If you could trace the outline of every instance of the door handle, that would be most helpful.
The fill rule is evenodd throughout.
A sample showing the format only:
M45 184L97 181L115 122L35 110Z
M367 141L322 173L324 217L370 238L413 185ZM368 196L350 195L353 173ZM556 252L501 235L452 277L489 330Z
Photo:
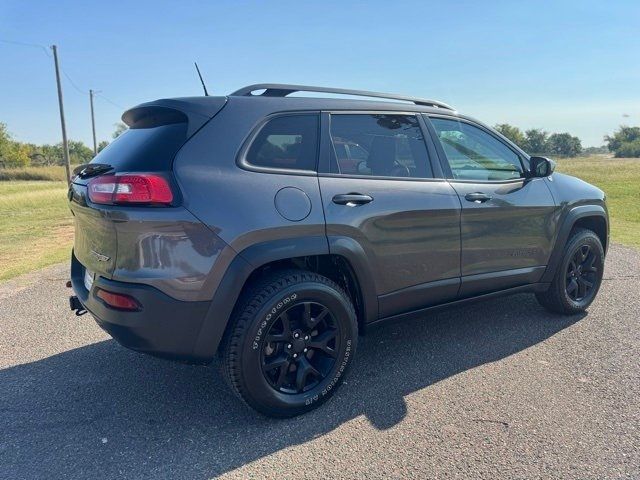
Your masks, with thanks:
M362 194L354 193L350 193L348 194L338 194L333 197L332 201L337 204L342 205L353 207L366 204L374 200L371 196Z
M481 192L475 192L473 193L469 193L465 195L465 199L468 201L476 203L483 203L487 201L491 200L491 196Z

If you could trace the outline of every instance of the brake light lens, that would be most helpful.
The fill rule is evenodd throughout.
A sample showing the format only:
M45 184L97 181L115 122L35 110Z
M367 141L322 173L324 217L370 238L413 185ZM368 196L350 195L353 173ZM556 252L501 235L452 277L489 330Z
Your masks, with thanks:
M134 298L128 295L111 292L97 287L95 295L103 301L109 307L121 310L134 311L140 310L140 305Z
M144 204L167 205L173 201L173 193L167 179L157 174L125 174L121 175L105 175L94 178L88 184L88 192L89 198L93 203L104 204Z

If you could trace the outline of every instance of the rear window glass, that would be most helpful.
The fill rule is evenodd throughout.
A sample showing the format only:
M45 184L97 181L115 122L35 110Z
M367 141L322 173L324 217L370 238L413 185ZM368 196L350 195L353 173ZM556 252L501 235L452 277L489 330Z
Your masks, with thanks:
M262 167L283 169L306 170L314 171L316 167L318 144L318 116L314 114L304 114L302 115L289 115L278 117L268 121L259 132L253 141L246 155L246 162L252 165Z
M331 135L333 146L331 171L345 175L361 175L420 178L432 178L433 176L424 139L416 117L412 115L388 114L333 114L331 118Z
M176 154L186 140L187 132L187 122L157 126L152 128L138 128L128 129L117 138L94 158L91 163L103 163L111 165L117 171L154 171L169 170Z

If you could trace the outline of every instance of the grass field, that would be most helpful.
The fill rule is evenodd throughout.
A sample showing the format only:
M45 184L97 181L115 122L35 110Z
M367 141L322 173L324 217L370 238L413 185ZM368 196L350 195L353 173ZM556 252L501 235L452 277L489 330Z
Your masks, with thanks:
M0 281L52 264L69 259L73 236L72 221L66 198L66 184L62 181L9 180L0 182ZM574 175L600 187L607 193L611 219L611 234L614 242L640 247L640 159L615 159L614 158L594 157L559 160L557 171ZM48 167L39 172L37 168L23 169L24 174L11 173L11 178L39 178L39 174L46 178L64 178L64 169L60 167ZM0 180L4 179L0 169Z
M66 260L70 257L73 234L72 220L66 199L67 183L60 181L1 181L0 186L0 280L7 279L22 273Z
M601 188L606 194L610 217L610 230L612 241L640 248L640 159L619 159L594 156L590 157L570 159L563 159L558 161L557 171L573 175Z

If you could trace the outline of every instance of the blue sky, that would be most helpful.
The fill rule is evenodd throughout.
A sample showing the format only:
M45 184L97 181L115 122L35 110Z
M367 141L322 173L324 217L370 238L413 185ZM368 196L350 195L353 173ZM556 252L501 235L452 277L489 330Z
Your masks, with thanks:
M481 1L253 2L199 2L183 1L97 2L63 1L49 2L2 0L0 4L0 39L42 45L58 44L63 68L80 90L97 89L118 107L100 97L95 100L98 139L108 139L124 108L156 98L202 94L192 63L197 59L212 94L225 94L247 84L263 82L298 83L395 92L441 100L490 124L508 122L524 128L537 127L552 131L568 131L579 136L585 146L602 145L602 137L622 123L640 125L640 2L636 0L555 2L533 1ZM0 122L5 122L15 137L23 141L56 143L61 140L52 60L40 48L0 43ZM77 91L67 78L63 78L69 137L91 143L88 95Z

